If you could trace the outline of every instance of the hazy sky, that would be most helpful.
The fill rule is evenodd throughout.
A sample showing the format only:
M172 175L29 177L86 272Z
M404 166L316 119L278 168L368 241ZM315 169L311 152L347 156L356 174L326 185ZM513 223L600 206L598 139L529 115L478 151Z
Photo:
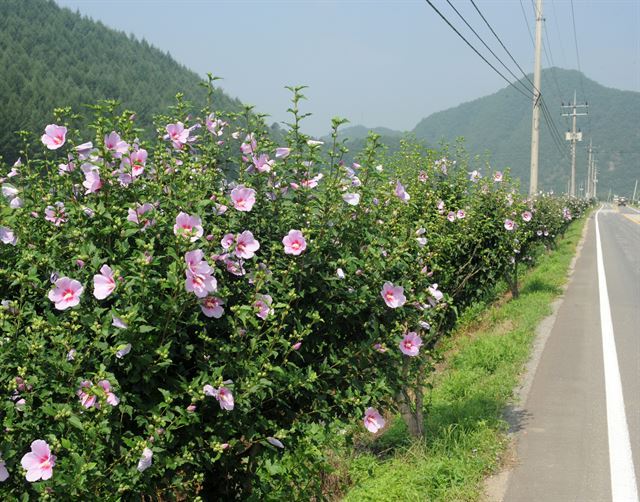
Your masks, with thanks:
M271 114L269 121L286 121L289 95L284 85L309 85L304 110L314 114L306 123L306 132L318 135L328 132L333 115L348 118L351 123L411 130L419 120L433 113L497 91L507 84L471 51L423 0L56 0L59 5L69 7L112 27L143 38L171 55L179 62L204 76L209 71L224 78L220 86L229 94L255 106L258 111ZM640 0L573 0L581 68L588 77L608 87L640 91ZM533 69L533 46L523 12L534 30L533 0L476 0L477 5L526 73ZM577 68L570 0L543 0L549 55L557 67ZM468 0L450 1L507 64L508 59ZM431 0L475 46L487 52L444 0ZM543 56L543 67L551 66Z

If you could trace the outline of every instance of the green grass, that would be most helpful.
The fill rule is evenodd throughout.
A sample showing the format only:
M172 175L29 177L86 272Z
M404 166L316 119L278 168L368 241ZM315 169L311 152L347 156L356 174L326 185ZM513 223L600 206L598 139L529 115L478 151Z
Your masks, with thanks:
M425 440L411 440L401 419L395 418L386 432L355 453L347 455L340 461L349 463L348 476L351 484L344 501L474 501L482 496L484 478L499 467L509 441L507 433L508 426L502 417L503 411L513 397L513 390L529 357L536 327L542 319L551 313L551 303L560 293L585 222L585 218L572 225L553 253L539 258L537 266L529 271L523 279L520 298L486 307L481 315L476 308L462 318L457 332L445 342L445 369L433 377L434 386L428 397ZM376 455L373 451L385 453Z

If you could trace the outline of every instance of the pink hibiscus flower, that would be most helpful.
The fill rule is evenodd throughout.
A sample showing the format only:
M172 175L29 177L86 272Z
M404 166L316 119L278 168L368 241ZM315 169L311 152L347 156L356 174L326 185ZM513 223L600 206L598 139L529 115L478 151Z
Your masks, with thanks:
M67 128L63 126L59 126L54 124L46 125L45 133L41 138L42 143L50 150L55 150L63 146L66 140Z
M244 141L240 147L242 153L246 155L252 154L257 148L257 143L255 137L253 133L246 136Z
M267 154L262 154L257 157L253 157L253 164L256 170L261 173L266 172L270 172L275 162L274 160L270 160Z
M224 131L224 127L228 125L228 124L220 119L216 119L214 114L212 112L206 119L205 125L208 131L213 135L218 137L222 135Z
M509 231L513 231L515 228L515 223L510 219L506 219L504 223L504 228Z
M80 160L84 160L88 158L91 153L93 149L93 142L89 141L76 146L75 150L77 151Z
M205 298L208 294L217 290L217 280L210 274L195 274L187 270L186 273L185 290L188 292L192 292L199 298Z
M435 283L434 284L428 287L427 290L430 295L435 301L436 303L441 301L443 298L443 293L439 290L438 289L438 285L439 284Z
M9 478L9 474L6 468L6 465L4 461L0 457L0 482L4 482L5 481Z
M225 303L223 299L213 296L208 296L204 298L201 304L201 309L204 315L208 317L219 318L224 314L224 308L221 306Z
M360 194L356 193L344 193L342 197L345 202L350 205L355 206L359 204L360 200Z
M19 190L14 186L10 184L7 183L2 185L1 191L3 196L10 200L18 196L19 192Z
M155 207L150 203L146 203L141 205L137 204L135 208L129 208L128 213L127 220L142 226L141 231L145 231L148 227L155 225L155 220L148 217L144 217L142 216L149 212L154 211Z
M96 405L97 397L94 393L87 392L93 385L91 381L85 380L81 382L80 387L76 393L80 400L82 406L88 409Z
M193 292L199 298L205 298L209 293L217 291L217 280L213 277L211 268L203 258L203 253L200 249L185 253L185 260L187 265L185 287L186 292Z
M493 178L494 182L500 182L503 180L503 176L502 172L498 171L497 171L493 174Z
M290 230L288 234L282 239L285 254L298 255L305 251L307 246L305 238L300 230Z
M309 179L305 179L301 181L300 185L305 188L310 188L308 189L314 188L318 186L319 182L323 177L323 173L320 173L315 176Z
M106 398L106 402L112 406L115 406L119 404L119 399L112 391L111 383L107 380L101 380L96 384L104 391Z
M86 188L85 195L97 192L101 188L103 183L100 177L98 168L91 164L86 163L81 166L81 170L83 171L85 178L82 184Z
M384 427L385 423L384 418L380 414L377 409L370 407L366 409L363 421L366 429L372 433L375 433L379 430Z
M230 248L233 244L235 240L235 236L231 233L226 233L221 240L221 246L226 250Z
M253 307L258 317L264 320L271 314L275 311L271 308L272 302L272 297L269 295L256 294L256 300L253 304Z
M133 151L129 157L124 157L121 162L120 166L121 170L125 173L129 173L134 178L139 177L144 171L147 158L148 154L146 150L141 149Z
M523 221L528 222L530 222L532 218L532 213L529 211L524 211L521 216L522 216Z
M124 329L128 328L128 324L123 320L119 317L113 314L112 319L112 325L120 329Z
M387 306L391 308L397 308L403 306L406 302L406 298L404 294L404 289L400 286L395 286L390 282L385 282L381 291L381 295L383 298Z
M274 437L268 437L266 438L268 443L278 448L283 449L284 449L284 444L278 439Z
M456 217L459 219L464 219L466 216L466 214L464 210L461 209L456 212Z
M246 272L241 263L227 257L224 260L227 271L232 274L238 276L243 276Z
M48 296L51 301L55 303L55 309L62 310L78 305L80 301L80 297L83 291L83 287L79 281L71 279L67 277L63 277L55 280L55 288L49 292Z
M410 199L410 195L406 192L405 187L399 182L401 181L397 181L395 191L395 195L401 199L405 203L409 201Z
M104 299L112 293L116 286L114 278L114 273L110 267L106 264L101 267L99 274L93 276L94 286L94 297L100 300Z
M144 471L152 465L153 452L149 447L145 447L140 458L136 469L140 472Z
M11 245L15 246L18 240L16 235L15 235L14 231L7 227L0 226L0 241L7 245Z
M112 131L109 135L105 135L104 142L106 149L116 154L119 156L127 152L129 148L129 144L122 140L118 133Z
M208 274L212 272L210 267L204 258L204 254L202 250L196 249L185 253L185 260L187 267L188 271L194 274Z
M188 238L190 242L194 242L203 236L203 229L200 217L196 215L190 215L181 211L176 218L176 222L174 226L174 234L184 238Z
M399 347L402 353L408 356L414 357L418 355L422 342L421 337L414 332L408 332L404 337L402 341L400 342Z
M456 214L452 211L450 211L447 216L447 219L451 222L455 221L456 217Z
M217 389L213 388L212 386L207 384L203 388L205 395L211 396L217 399L221 409L228 410L233 410L235 404L233 395L229 389L223 386L222 386Z
M168 124L166 127L167 135L164 136L165 139L171 140L175 148L179 149L185 144L186 144L189 138L190 129L185 129L183 122L178 122L174 124Z
M256 201L256 192L253 188L248 188L242 185L239 185L232 190L230 195L235 209L239 211L248 212L252 209Z
M47 206L45 210L45 220L52 222L55 226L59 226L63 223L67 221L67 215L66 217L64 202L55 202L54 206Z
M276 153L275 155L276 159L284 159L290 155L291 149L286 147L278 147L280 148L276 148Z
M27 481L32 482L40 480L49 480L52 476L52 470L55 465L56 456L51 454L50 446L43 440L36 440L31 443L31 451L23 456L21 460L22 467L27 471L26 476Z
M129 354L133 346L129 343L125 344L120 344L117 348L115 356L120 359Z
M239 234L236 238L236 247L234 252L236 256L245 259L250 259L254 256L256 251L260 248L260 244L253 236L252 232L246 230Z

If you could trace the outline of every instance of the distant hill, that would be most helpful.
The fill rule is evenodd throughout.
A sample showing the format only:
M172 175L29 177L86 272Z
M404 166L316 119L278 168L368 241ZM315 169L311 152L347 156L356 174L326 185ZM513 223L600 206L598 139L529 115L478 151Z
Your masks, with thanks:
M360 125L356 125L352 126L348 126L340 129L339 132L340 137L355 140L366 139L370 131L385 137L392 138L399 138L405 135L405 132L399 131L384 127L367 128L366 126ZM325 139L329 137L330 136L326 136Z
M0 134L0 154L10 163L17 157L18 143L14 131L23 129L39 133L52 118L52 110L57 107L70 106L83 113L82 104L92 104L101 99L118 99L124 106L137 112L139 125L149 126L155 114L167 111L168 106L175 103L176 92L183 92L186 98L199 108L206 103L206 89L200 86L202 78L178 63L169 55L134 37L108 28L66 8L61 8L51 0L0 0L0 114L3 124ZM239 111L241 103L216 89L214 96L215 108Z
M577 90L578 102L588 99L590 116L578 118L578 126L583 132L583 141L579 143L577 157L577 186L585 181L587 165L586 149L590 138L597 150L599 174L598 190L601 195L611 189L615 193L631 195L635 179L640 178L640 93L607 88L585 77L576 71L554 68L544 70L542 92L550 112L563 136L570 125L561 115L561 102L567 103L573 99L573 91ZM510 86L496 93L432 115L422 120L413 131L416 137L432 144L442 139L451 141L460 136L464 137L468 149L473 153L491 152L491 164L498 168L511 167L512 174L520 178L523 188L528 187L530 163L531 103ZM555 147L545 122L541 118L539 185L541 189L565 191L570 170L568 142L562 141L568 155L564 159Z
M596 149L599 172L598 192L603 196L611 189L613 193L630 196L636 179L640 179L640 93L607 88L583 76L577 71L554 68L543 70L542 91L549 110L563 139L564 157L556 147L541 115L539 186L542 190L566 191L570 172L569 143L564 140L564 134L570 126L569 120L561 117L561 104L570 102L576 89L579 102L589 101L589 117L578 117L578 126L583 132L583 141L577 145L577 187L585 183L587 164L587 146L591 138ZM472 155L488 156L491 165L500 169L510 166L512 175L520 178L523 191L528 189L530 164L531 102L511 87L507 87L495 93L431 115L419 122L413 130L407 133L393 131L389 135L386 128L372 129L382 135L381 141L392 151L398 150L402 135L412 136L428 146L436 146L442 142L453 143L458 137L463 137L467 148ZM346 127L341 133L341 138L350 138L347 142L350 152L346 157L347 161L362 147L368 130L364 126Z

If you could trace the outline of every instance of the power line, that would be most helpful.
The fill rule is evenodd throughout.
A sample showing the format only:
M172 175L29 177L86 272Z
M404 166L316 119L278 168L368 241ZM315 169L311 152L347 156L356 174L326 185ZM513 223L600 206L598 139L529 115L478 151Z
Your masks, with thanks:
M505 51L513 62L518 68L523 75L529 82L535 91L536 90L540 95L540 90L535 88L534 84L531 81L522 68L518 63L497 34L496 33L490 24L482 13L477 6L474 0L470 0L473 6L482 19Z
M533 97L533 93L531 89L525 87L523 81L515 76L495 53L488 46L484 41L454 6L447 0L447 1L456 13L483 44L491 53L507 70L516 80L516 81L527 90L529 94L524 92L506 77L473 46L453 25L430 0L425 0L429 5L462 40L486 63L504 80L512 87L529 100ZM539 98L544 120L548 128L554 144L564 158L566 154L562 146L564 143L555 123L543 98L542 94L538 91ZM510 53L488 22L481 13L474 3L474 6L516 65L535 90L535 87L527 75Z
M553 16L559 43L560 47L561 56L564 63L565 68L567 64L567 59L563 44L558 21L558 16L557 11L555 5L555 1L551 1L554 16Z
M504 63L495 53L462 15L455 7L450 0L446 0L449 5L465 24L473 33L484 46L494 57L520 85L524 88L526 92L532 92L532 90L524 85L521 81Z
M533 37L530 25L523 5L522 0L520 0L520 4L523 16L524 17L527 28L532 45L533 46L535 47L535 43Z
M583 99L588 102L586 94L584 90L584 86L583 81L584 79L581 68L579 52L578 46L577 35L574 6L573 0L570 1L571 9L571 13L574 39L576 55L577 64L579 73L579 81ZM587 119L587 123L589 130L591 129L590 116Z
M520 88L516 86L506 77L477 50L451 23L435 6L430 0L425 0L429 5L445 22L478 56L487 64L504 80L512 87L528 99L531 99L531 95L524 93Z
M580 73L580 80L581 90L584 98L586 98L583 85L582 78L582 73L580 61L579 51L578 47L577 34L575 19L574 4L572 0L570 2L571 7L571 11L573 30L574 39L576 55L578 70Z
M524 77L538 93L543 113L543 117L549 128L550 133L555 145L564 158L565 154L562 146L563 144L562 137L558 130L556 125L550 113L540 90L535 88L535 86L526 73L518 63L511 53L507 48L476 4L474 0L470 0L473 6L484 22L505 51L509 56L513 62L518 68ZM559 86L556 81L557 88L559 92Z

